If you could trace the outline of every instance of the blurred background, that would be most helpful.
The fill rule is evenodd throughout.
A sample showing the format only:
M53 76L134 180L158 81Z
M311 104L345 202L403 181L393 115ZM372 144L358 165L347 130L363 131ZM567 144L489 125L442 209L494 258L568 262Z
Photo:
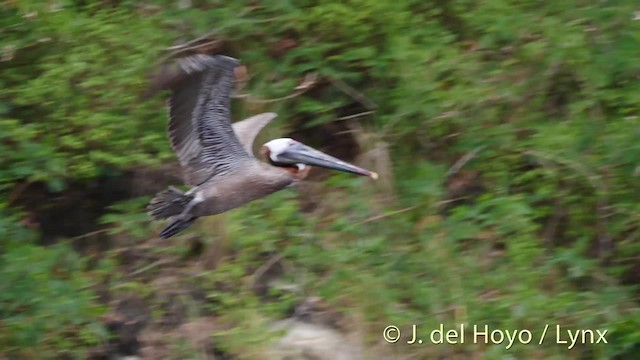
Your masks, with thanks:
M0 6L0 359L235 359L632 359L640 349L638 289L640 274L640 5L637 1L437 0L208 1L202 0L4 0ZM158 64L187 53L226 54L240 59L246 68L238 75L232 110L236 121L263 111L276 111L280 116L257 139L258 146L267 139L290 136L333 155L381 173L378 181L315 169L304 183L224 214L203 219L168 242L156 237L165 224L150 221L143 208L154 193L182 181L166 136L166 92L141 100ZM427 331L477 325L506 330L531 330L531 344L474 344L470 333L459 345L409 344L412 323ZM607 330L607 344L557 344L556 324L570 330ZM381 335L389 324L400 328L401 340L389 345ZM543 345L536 344L546 323L552 326Z

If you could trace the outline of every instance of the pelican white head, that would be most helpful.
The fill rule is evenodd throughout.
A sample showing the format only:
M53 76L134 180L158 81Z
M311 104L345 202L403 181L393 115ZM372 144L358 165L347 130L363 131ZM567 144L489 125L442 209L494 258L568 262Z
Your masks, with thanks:
M287 149L293 145L296 141L290 138L280 138L269 141L263 145L268 149L269 156L271 161L275 163L279 163L278 156L284 153Z

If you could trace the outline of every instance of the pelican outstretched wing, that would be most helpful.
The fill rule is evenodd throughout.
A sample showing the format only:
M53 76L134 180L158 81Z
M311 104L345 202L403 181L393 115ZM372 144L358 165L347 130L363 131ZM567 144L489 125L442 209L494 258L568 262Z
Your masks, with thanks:
M253 156L253 144L257 136L265 126L269 124L278 114L271 112L258 114L238 122L233 123L232 126L235 133L241 144L249 155Z
M227 174L242 165L244 160L251 158L235 135L231 125L230 96L233 86L235 66L239 63L236 59L222 55L212 56L197 54L181 59L166 69L154 86L158 88L170 88L172 92L169 100L170 118L168 128L168 135L171 145L183 168L185 181L188 185L197 186L211 178Z

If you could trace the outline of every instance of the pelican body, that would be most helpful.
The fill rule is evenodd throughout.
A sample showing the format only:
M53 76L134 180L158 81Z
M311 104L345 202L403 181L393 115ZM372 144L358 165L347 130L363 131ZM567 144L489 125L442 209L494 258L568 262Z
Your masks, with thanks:
M230 97L234 80L234 69L240 64L237 59L220 55L213 56L197 54L179 60L166 69L155 85L157 89L170 88L168 138L181 166L185 184L191 187L186 193L171 186L153 198L147 208L152 219L167 219L171 222L160 234L160 238L169 238L190 226L197 218L225 212L288 187L295 181L303 180L312 165L376 178L377 174L342 161L289 138L271 140L262 146L261 152L267 162L260 161L253 156L253 142L260 131L276 117L276 113L262 113L231 125Z

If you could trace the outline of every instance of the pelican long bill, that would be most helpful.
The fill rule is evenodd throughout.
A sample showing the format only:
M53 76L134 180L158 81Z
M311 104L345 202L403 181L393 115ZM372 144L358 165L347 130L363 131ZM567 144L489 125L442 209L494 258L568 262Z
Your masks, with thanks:
M335 170L358 175L370 177L373 179L378 179L378 174L343 161L305 145L301 143L298 143L288 148L278 156L279 159L284 160L293 164L303 164L311 166L321 167Z

